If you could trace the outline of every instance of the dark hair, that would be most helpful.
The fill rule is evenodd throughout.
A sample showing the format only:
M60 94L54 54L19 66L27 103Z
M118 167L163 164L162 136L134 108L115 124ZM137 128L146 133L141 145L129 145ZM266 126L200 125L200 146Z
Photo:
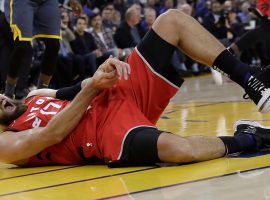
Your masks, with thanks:
M113 6L114 8L114 4L113 3L109 3L105 5L101 8L102 12L104 10L111 10L107 7Z
M86 23L87 21L88 20L84 17L80 16L76 19L76 25L79 19L81 19L85 21Z
M89 18L90 24L94 18L98 16L102 16L101 15L98 11L97 13L93 13Z

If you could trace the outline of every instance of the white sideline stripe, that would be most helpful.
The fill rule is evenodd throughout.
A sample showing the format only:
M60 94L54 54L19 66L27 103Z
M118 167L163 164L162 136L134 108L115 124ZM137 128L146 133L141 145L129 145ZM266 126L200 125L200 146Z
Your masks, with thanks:
M146 60L141 54L138 50L136 46L135 49L138 54L143 61L152 72L160 78L162 79L169 84L175 88L179 90L181 88L171 82L169 80L162 76L154 70Z
M131 131L137 128L142 127L149 127L157 129L156 128L155 126L143 125L138 125L140 126L133 127L126 132L128 133L126 133L122 142L121 148L120 152L118 156L118 160L121 158L124 145L126 138Z

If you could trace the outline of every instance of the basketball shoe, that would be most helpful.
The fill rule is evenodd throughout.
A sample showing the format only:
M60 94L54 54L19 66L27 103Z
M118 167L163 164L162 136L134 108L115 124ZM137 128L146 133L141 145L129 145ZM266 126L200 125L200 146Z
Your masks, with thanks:
M270 82L269 78L270 72L270 66L265 66L267 67L255 67L251 68L251 75L248 80L245 88L246 94L242 98L246 99L250 98L257 106L257 108L260 112L264 113L270 110Z
M256 142L256 150L270 148L270 127L264 126L263 126L259 123L255 121L247 120L240 120L234 123L234 131L235 131L234 135L245 134L252 134Z

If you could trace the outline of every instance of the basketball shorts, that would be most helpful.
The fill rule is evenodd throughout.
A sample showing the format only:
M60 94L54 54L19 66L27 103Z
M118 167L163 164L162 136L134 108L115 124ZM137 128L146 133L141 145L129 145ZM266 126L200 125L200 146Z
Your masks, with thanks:
M144 159L147 151L149 153L148 158L154 161L157 156L157 140L159 132L155 126L158 120L173 96L174 96L183 82L170 63L175 47L165 41L161 38L151 29L143 39L140 44L136 47L128 58L128 62L131 67L131 74L128 80L121 80L117 87L105 91L98 96L93 103L92 111L96 113L102 113L97 118L97 142L101 157L108 163L112 163L120 161L132 161L130 153L135 158L135 162L139 163L141 158ZM136 154L132 148L136 148L137 144L132 143L134 138L138 138L136 143L141 142L144 153L142 152ZM151 134L146 137L137 137L136 134ZM147 163L147 160L141 160L143 163ZM143 143L143 139L149 143Z
M60 39L60 13L58 5L58 1L54 0L5 0L5 14L8 21L13 32L13 36L14 40L18 38L21 41L30 41L36 38L49 38Z

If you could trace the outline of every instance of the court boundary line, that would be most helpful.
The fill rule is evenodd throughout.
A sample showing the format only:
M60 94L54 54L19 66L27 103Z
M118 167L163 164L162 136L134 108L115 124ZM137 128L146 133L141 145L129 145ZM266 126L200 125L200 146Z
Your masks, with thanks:
M17 178L28 176L39 174L47 173L49 172L60 171L62 170L75 168L79 167L83 167L82 165L78 165L74 166L74 165L72 166L64 167L56 169L48 170L37 172L30 173L14 176L4 178L0 178L0 181L12 179ZM13 168L9 169L12 170L12 169ZM22 169L24 168L19 168Z
M248 102L246 101L222 101L220 102L196 102L194 103L198 103L201 105L190 105L184 106L181 108L179 109L186 109L194 107L202 107L215 105L227 103L235 103ZM163 116L164 115L169 114L179 111L180 110L174 109L176 110L167 111L169 112L164 112ZM180 104L186 104L182 102L181 102ZM172 103L176 104L173 102L172 102Z
M105 200L113 198L122 197L129 195L141 193L145 192L152 191L165 188L169 188L171 187L183 185L192 183L196 183L199 182L213 179L218 178L234 175L238 174L239 172L239 170L238 172L234 172L218 176L214 176L200 179L196 180L188 181L180 183L177 183L169 185L157 187L152 188L129 193L107 197L96 199L99 200ZM269 166L261 167L247 170L241 171L240 172L241 173L247 173L247 172L259 170L264 169L270 168L270 164Z
M128 174L133 173L144 171L155 169L160 167L156 166L154 167L148 167L144 169L137 170L126 172L119 173L115 174L113 174L102 176L97 177L93 178L84 179L73 181L68 182L64 183L57 184L41 187L25 190L13 192L6 193L0 194L0 197L11 196L17 194L30 192L40 190L52 188L62 186L69 185L82 182L90 181L95 180L102 179L110 177L114 177L115 176Z

